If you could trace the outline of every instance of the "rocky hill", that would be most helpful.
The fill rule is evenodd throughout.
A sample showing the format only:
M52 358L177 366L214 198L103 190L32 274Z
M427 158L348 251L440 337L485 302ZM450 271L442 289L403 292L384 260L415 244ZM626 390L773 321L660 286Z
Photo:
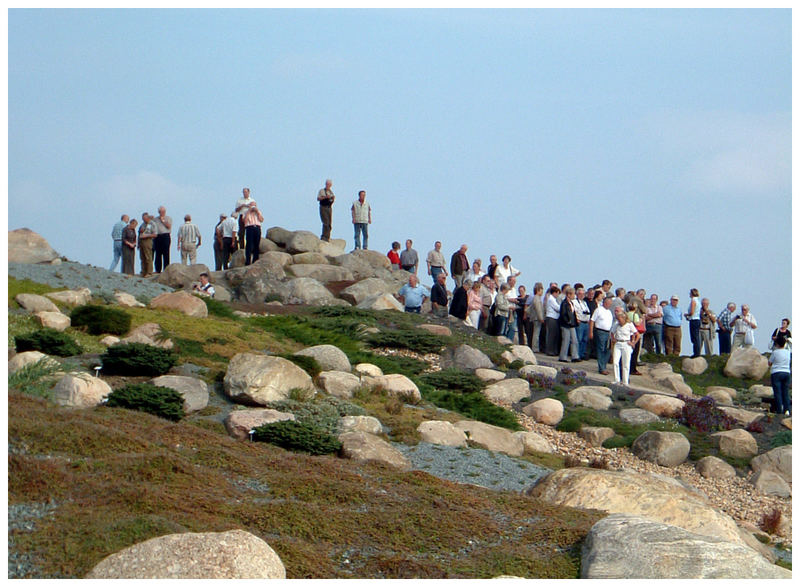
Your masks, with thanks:
M791 418L773 418L765 412L764 358L756 353L663 363L650 356L633 388L616 387L585 364L561 370L525 347L483 335L457 322L403 313L392 296L409 274L390 270L385 256L367 250L344 254L344 242L322 243L311 233L271 228L262 241L262 260L211 274L219 299L202 299L186 292L204 267L173 265L154 279L123 277L48 254L9 264L9 577L190 577L391 578L410 577L765 578L790 576L791 558ZM76 323L86 306L121 309L131 320L121 333ZM111 350L153 348L152 361L124 374L113 372ZM36 339L47 348L16 353L19 336L55 330L79 346L56 355L55 337ZM152 384L163 391L156 401L141 395L118 404L132 384ZM180 416L165 417L168 392L177 394ZM162 354L175 364L157 369Z

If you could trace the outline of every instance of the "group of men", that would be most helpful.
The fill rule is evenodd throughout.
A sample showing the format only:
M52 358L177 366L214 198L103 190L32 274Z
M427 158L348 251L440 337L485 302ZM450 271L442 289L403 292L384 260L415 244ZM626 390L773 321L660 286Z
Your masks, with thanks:
M370 204L366 200L366 190L359 190L357 200L350 206L351 218L354 229L354 250L368 250L368 227L372 221ZM332 224L332 207L335 200L335 196L332 190L332 179L327 179L323 188L318 191L317 198L319 205L319 212L322 228L320 240L330 242Z
M137 233L138 221L124 213L119 221L113 226L111 234L113 243L113 257L109 270L114 271L118 263L122 259L121 273L134 275L135 252L138 247L141 267L141 276L146 277L154 273L160 273L170 262L172 218L166 215L166 209L162 205L158 209L158 216L154 216L147 212L142 213L142 221ZM197 248L201 242L199 230L191 221L191 216L187 214L185 218L185 224L180 227L178 233L178 245L184 264L189 257L194 264Z

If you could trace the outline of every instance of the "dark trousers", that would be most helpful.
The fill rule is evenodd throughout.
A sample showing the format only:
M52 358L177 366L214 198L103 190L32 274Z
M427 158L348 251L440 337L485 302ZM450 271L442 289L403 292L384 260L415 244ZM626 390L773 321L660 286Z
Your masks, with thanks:
M332 226L332 206L326 206L320 205L319 209L320 217L322 224L322 233L320 239L326 241L330 241L331 230Z
M214 255L215 271L220 271L222 268L222 248L220 243L215 239L213 249Z
M245 228L245 265L249 265L259 259L259 249L261 237L261 225L253 225Z
M170 257L171 237L169 233L164 233L156 236L153 243L154 257L154 269L155 273L159 273L170 264Z
M719 348L719 354L730 354L731 350L731 332L729 331L718 330Z
M638 361L638 356L641 349L642 341L641 335L637 342L636 346L635 346L631 355L629 373L632 374L637 371Z
M231 257L233 250L234 239L231 237L223 237L222 260L222 268L226 270L229 268L230 257Z
M517 317L519 344L524 345L531 346L532 322L528 319L523 319L524 311L522 310L518 310Z
M557 319L548 317L545 321L547 331L546 338L546 355L555 356L559 354L560 330Z
M775 413L782 414L787 411L791 412L791 404L789 396L789 388L791 380L791 374L784 372L771 373L771 384L774 396L773 403L773 408Z
M701 321L698 319L693 319L689 321L689 326L690 338L692 345L692 356L696 357L701 355L701 346L700 329Z
M494 315L494 327L492 333L494 335L501 335L504 333L508 320L508 316Z
M245 236L244 217L243 213L239 215L238 222L239 229L238 234L238 245L240 250L245 250Z

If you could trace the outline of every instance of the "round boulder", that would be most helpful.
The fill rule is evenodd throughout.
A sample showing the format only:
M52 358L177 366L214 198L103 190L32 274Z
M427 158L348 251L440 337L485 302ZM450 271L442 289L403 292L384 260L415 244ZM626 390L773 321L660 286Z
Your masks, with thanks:
M540 453L551 454L555 451L549 441L538 433L531 431L518 431L513 434L515 436L522 440L524 453Z
M558 372L556 368L542 365L524 365L519 371L520 376L530 380L535 376L539 375L550 378L554 380L557 378Z
M295 420L294 414L281 412L273 409L243 409L239 410L232 410L224 420L224 425L230 436L242 440L248 440L250 430L262 425L287 420Z
M54 366L59 365L58 361L39 351L26 351L21 353L16 354L12 359L8 361L8 374L10 375L28 365L36 363L41 360L43 360L48 364Z
M375 365L368 363L360 363L355 366L354 371L357 375L362 376L372 376L377 377L384 375L381 369Z
M717 457L709 455L701 459L696 463L695 468L699 474L706 478L712 478L721 479L732 478L736 476L736 471L732 466L723 460Z
M108 383L98 377L93 376L87 373L78 373L64 375L56 384L52 392L54 401L57 405L79 408L89 408L101 404L103 399L110 394L112 390Z
M762 470L754 475L750 481L757 490L767 495L772 495L785 498L791 497L791 488L787 482L780 476L772 471Z
M406 399L414 403L421 401L421 394L416 384L403 374L388 374L376 377L363 377L363 383L368 386L371 390L380 389L386 392L388 395Z
M343 432L359 431L374 435L382 434L383 427L380 421L376 417L361 415L357 416L345 416L340 419L339 429Z
M480 368L475 370L474 375L483 381L493 383L505 379L505 374L504 372L492 369Z
M712 434L711 437L718 443L720 452L724 455L737 458L749 458L758 454L758 446L756 440L750 433L743 429L733 429Z
M517 378L505 379L492 384L483 389L483 392L486 397L493 401L508 402L512 403L520 401L522 399L530 397L531 392L529 383L525 379Z
M553 398L544 398L535 401L527 405L522 409L523 413L533 418L536 422L551 426L557 425L563 417L564 411L563 405L560 401Z
M680 412L685 404L682 400L672 397L655 394L644 394L635 401L635 405L640 408L649 411L657 416L666 417L674 417L676 413Z
M176 310L191 317L206 318L208 314L207 306L203 300L184 291L178 291L161 294L152 299L149 305L151 309L161 309Z
M300 230L293 232L286 243L287 252L292 254L312 252L311 253L319 252L320 248L320 239L313 233L309 231Z
M361 386L361 381L359 377L348 372L338 371L323 371L317 377L317 383L323 391L329 394L342 399L349 399L353 397L353 392Z
M659 421L659 417L655 414L649 411L639 408L628 408L620 410L619 415L620 420L629 424L648 424L654 422Z
M762 355L755 347L748 348L738 348L733 350L727 361L723 371L725 376L730 377L756 379L761 379L767 371L769 367L767 358Z
M183 406L186 413L196 412L203 409L208 405L209 399L208 385L200 379L193 377L174 375L162 375L149 381L152 385L170 388L178 392L183 398L184 402Z
M314 386L311 377L297 365L283 358L252 353L238 353L230 361L223 381L225 393L236 402L254 405L264 405L270 402L288 399L291 390L296 389L313 392Z
M323 370L351 372L351 365L347 355L336 346L327 344L308 347L295 353L296 356L306 356L313 357L322 368Z
M489 369L495 367L489 357L479 350L465 344L463 344L454 348L450 347L446 348L441 354L441 359L440 364L442 369L451 368L473 371L479 368L485 368Z
M62 291L45 293L45 296L51 299L64 304L75 306L88 304L91 300L91 289L84 287L74 290L66 290Z
M612 437L616 434L612 428L602 427L582 426L582 427L578 435L594 447L601 447L604 441Z
M754 472L765 470L773 471L783 477L786 481L791 482L792 476L792 445L783 445L757 456L751 460L750 465Z
M339 434L338 439L342 444L341 456L360 462L377 461L404 470L411 470L411 464L409 460L389 443L374 435L361 431L352 431Z
M27 228L23 228L14 230L8 232L8 263L25 263L29 264L44 263L48 263L61 257L49 244L44 238L37 233Z
M512 345L510 351L514 360L521 360L524 364L537 365L537 360L531 348L525 345Z
M706 396L712 398L719 405L733 405L732 399L728 393L719 389L714 389L716 390L707 391Z
M699 375L705 372L708 367L708 363L704 357L700 356L695 358L688 357L684 358L681 365L682 371L691 375Z
M422 441L433 444L448 446L457 446L466 447L467 445L465 432L455 427L451 422L445 421L422 421L417 428L421 436Z
M607 410L612 406L611 389L600 386L581 386L568 392L567 397L572 404L591 408L597 410Z
M15 301L24 309L31 313L42 312L49 312L60 313L60 311L56 305L49 299L41 295L28 293L20 293L15 296Z
M691 446L685 436L679 433L649 430L643 433L636 439L631 447L632 452L639 458L667 467L674 467L685 461L688 456Z

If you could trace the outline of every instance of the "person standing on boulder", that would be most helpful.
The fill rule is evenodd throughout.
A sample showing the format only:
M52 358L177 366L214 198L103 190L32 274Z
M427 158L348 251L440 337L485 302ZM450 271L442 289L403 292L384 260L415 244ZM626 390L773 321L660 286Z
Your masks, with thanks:
M137 233L136 231L137 221L135 218L130 220L129 224L122 230L122 242L123 246L122 259L122 273L129 275L135 275L135 254L137 239Z
M159 273L170 264L171 233L172 221L171 217L166 215L166 210L164 206L160 206L158 209L159 216L154 219L157 235L153 244L155 263L155 273Z
M354 226L354 236L355 246L354 250L361 248L364 250L368 250L368 225L371 224L371 209L370 204L365 202L366 192L362 189L358 195L358 200L354 202L351 208L352 221ZM363 246L362 248L361 237L363 234Z
M250 203L248 211L244 215L245 239L245 265L249 265L253 262L258 261L260 254L261 228L261 224L264 218L255 201Z
M246 187L242 191L243 197L238 199L236 203L233 218L238 219L238 243L239 249L245 250L244 214L246 214L250 205L253 201L250 196L250 189Z
M223 222L228 216L224 213L219 214L219 220L214 229L214 236L213 247L215 267L215 271L220 271L222 268L222 257L223 259L222 251L223 247L221 226Z
M406 239L406 249L400 253L400 261L402 269L416 275L417 271L419 258L417 252L412 248L413 242L411 239Z
M450 267L450 272L454 281L456 289L461 286L470 268L470 264L466 255L467 248L467 244L462 244L460 248L451 256Z
M329 242L331 233L332 223L332 206L336 197L331 190L332 184L332 179L327 179L325 183L325 187L318 192L317 199L319 203L319 212L322 225L322 229L321 240Z
M122 246L122 232L127 226L129 221L129 217L127 214L123 214L120 221L113 226L111 235L113 242L113 258L112 263L109 268L109 271L114 271L122 256L123 249Z
M157 230L152 217L148 212L142 213L142 224L139 229L139 236L138 245L140 254L141 276L146 277L152 274L153 260L153 245Z
M222 236L222 269L227 271L229 264L232 253L236 250L237 242L237 234L238 222L234 213L230 216L225 218L221 224L220 229Z
M178 234L178 248L181 254L181 263L185 265L190 264L196 264L196 253L197 249L201 244L201 237L199 229L191 220L191 216L187 213L184 218L185 222L179 229Z

